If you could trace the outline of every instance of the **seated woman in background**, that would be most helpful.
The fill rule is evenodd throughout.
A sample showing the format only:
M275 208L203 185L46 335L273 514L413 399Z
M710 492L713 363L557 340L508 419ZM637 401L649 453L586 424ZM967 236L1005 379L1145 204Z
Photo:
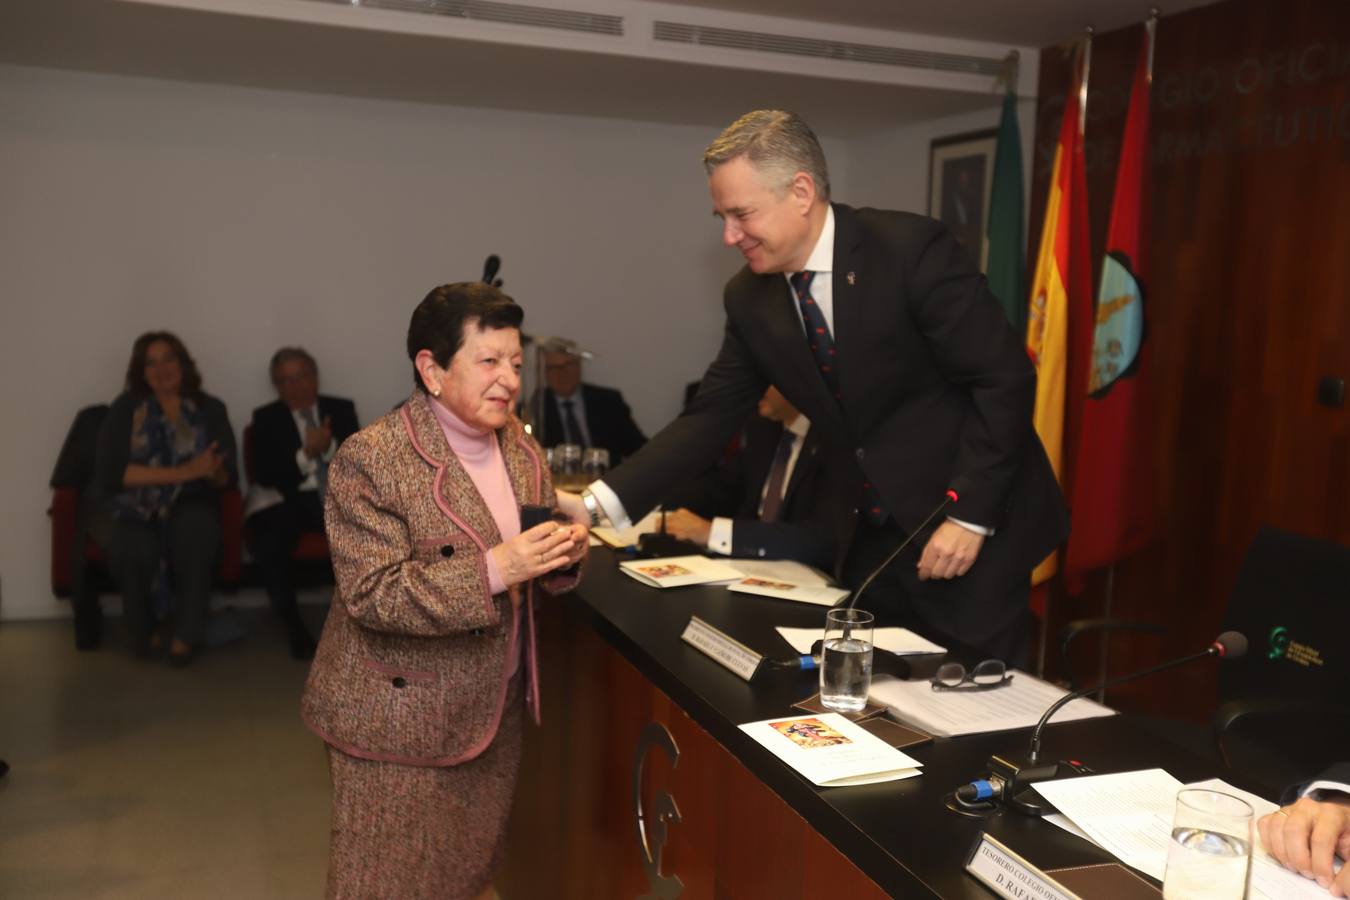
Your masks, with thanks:
M100 505L92 530L108 558L109 568L121 591L134 653L147 658L161 651L163 637L156 632L156 598L172 598L172 608L157 611L172 618L171 665L187 665L203 640L213 573L221 546L219 492L237 482L233 432L223 402L203 392L197 367L181 341L169 332L148 332L135 341L126 377L126 390L113 403L99 433L95 466Z

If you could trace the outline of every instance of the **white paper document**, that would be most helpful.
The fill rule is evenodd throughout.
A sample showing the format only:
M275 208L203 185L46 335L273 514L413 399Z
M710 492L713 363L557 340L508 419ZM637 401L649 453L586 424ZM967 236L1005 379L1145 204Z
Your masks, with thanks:
M607 526L597 526L591 530L591 535L612 548L621 549L637 545L639 537L643 534L660 532L661 528L661 516L659 509L650 513L636 523L625 529L620 530Z
M888 676L877 676L873 680L869 696L872 701L887 705L896 718L913 724L933 735L947 737L1028 727L1034 726L1050 705L1066 694L1065 690L1020 671L1012 670L1013 680L1003 687L984 691L934 691L928 681L905 681ZM1086 699L1077 699L1059 710L1051 721L1055 723L1116 714L1110 708Z
M887 627L873 630L874 646L900 655L911 654L945 653L946 649L905 628ZM777 631L798 653L805 654L810 652L814 642L822 639L824 631L823 622L821 628L800 628L778 627Z
M700 556L685 556L620 562L620 571L652 587L665 588L710 583L725 582L742 579L742 572L724 563Z
M876 783L910 778L920 774L920 763L836 713L789 716L741 725L741 729L814 784L825 787L835 787Z
M1161 768L1134 772L1073 778L1036 784L1035 788L1092 841L1115 856L1121 861L1161 881L1164 877L1177 794L1185 786L1223 791L1248 801L1258 818L1277 809L1277 805L1215 779L1186 786ZM1259 845L1259 833L1251 868L1250 896L1257 898L1295 898L1326 898L1329 893L1311 880L1284 868Z
M731 563L746 576L758 577L768 580L788 582L798 585L825 586L830 585L830 578L824 573L808 565L791 560L743 559L737 558Z

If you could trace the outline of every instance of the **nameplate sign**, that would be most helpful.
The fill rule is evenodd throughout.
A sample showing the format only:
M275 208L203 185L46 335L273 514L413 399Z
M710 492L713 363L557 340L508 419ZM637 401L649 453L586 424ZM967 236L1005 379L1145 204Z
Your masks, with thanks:
M750 682L764 657L694 615L682 635L682 639L745 680Z
M1014 900L1082 900L1079 896L1069 891L997 840L987 834L981 833L972 850L966 864L966 871L994 892L997 896Z

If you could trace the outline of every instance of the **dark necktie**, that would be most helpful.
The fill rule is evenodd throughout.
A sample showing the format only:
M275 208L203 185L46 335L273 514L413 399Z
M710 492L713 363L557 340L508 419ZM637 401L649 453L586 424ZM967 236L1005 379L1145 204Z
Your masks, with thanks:
M783 501L784 487L788 465L795 437L791 431L784 429L779 441L769 474L762 505L760 519L765 522L775 522L779 520Z
M575 444L585 447L587 444L574 410L574 403L570 398L562 401L564 412L564 429L566 433L566 442Z
M811 285L815 272L803 271L792 275L790 279L802 317L809 347L828 389L837 402L841 399L837 373L837 351L827 322L822 311L811 294ZM879 525L885 522L887 514L879 494L864 475L864 494L862 512L871 524Z

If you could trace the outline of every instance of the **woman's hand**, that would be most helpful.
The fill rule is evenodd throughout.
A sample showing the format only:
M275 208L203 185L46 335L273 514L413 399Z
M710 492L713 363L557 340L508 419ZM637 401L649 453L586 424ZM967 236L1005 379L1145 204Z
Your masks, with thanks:
M570 531L571 547L568 556L569 564L563 568L569 568L581 562L588 553L590 544L589 539L589 530L586 525L572 524L560 526Z
M527 530L513 538L493 547L490 551L505 584L509 587L573 565L575 552L574 532L579 526L570 526L548 521ZM583 555L586 542L583 537Z
M218 450L218 442L213 442L200 453L178 467L185 482L201 479L208 479L218 483L224 473L224 456Z

